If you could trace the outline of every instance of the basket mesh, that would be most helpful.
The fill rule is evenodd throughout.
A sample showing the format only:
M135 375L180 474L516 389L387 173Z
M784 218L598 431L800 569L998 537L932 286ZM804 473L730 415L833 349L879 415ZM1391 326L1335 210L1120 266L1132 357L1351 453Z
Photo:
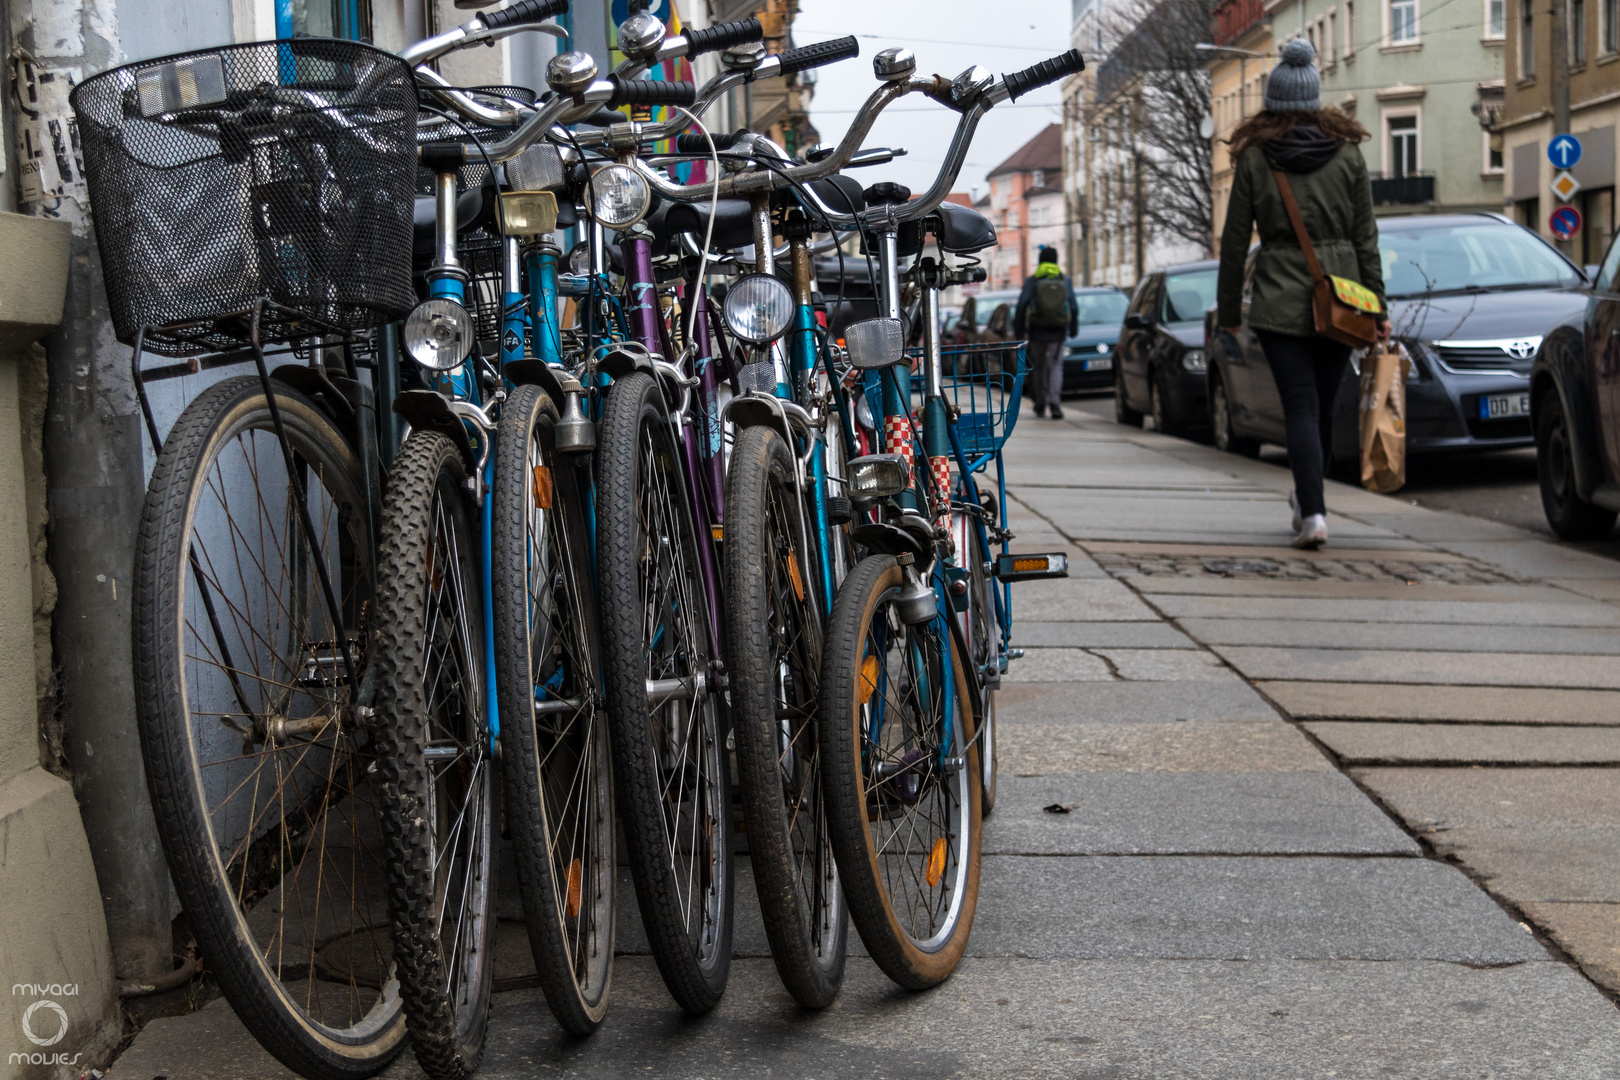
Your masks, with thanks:
M411 260L413 190L416 177L416 92L408 66L389 54L346 40L302 38L234 46L131 64L89 78L72 93L116 335L131 344L139 329L193 324L182 331L148 330L146 347L172 356L240 346L249 333L243 314L265 299L289 311L267 310L261 339L275 342L316 328L299 325L299 317L352 331L399 319L412 307Z
M974 471L982 469L990 456L1002 449L1016 424L1028 364L1023 341L941 347L943 397L959 412L955 430ZM919 372L914 372L911 385L915 395L925 392L926 378ZM914 361L922 360L922 349L907 350Z

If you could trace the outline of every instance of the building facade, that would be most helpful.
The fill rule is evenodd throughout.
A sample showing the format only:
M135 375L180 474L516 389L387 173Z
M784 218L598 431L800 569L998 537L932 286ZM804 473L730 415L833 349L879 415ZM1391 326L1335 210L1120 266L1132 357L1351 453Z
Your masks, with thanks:
M1211 111L1213 200L1215 245L1218 250L1233 181L1233 167L1228 140L1239 125L1261 108L1266 84L1273 63L1272 17L1264 13L1264 0L1226 0L1214 9L1210 37L1217 48L1211 51Z
M1620 11L1611 0L1567 0L1568 129L1582 144L1582 157L1570 171L1581 187L1569 204L1581 211L1582 229L1564 249L1577 263L1598 264L1615 232L1616 125L1620 122L1620 30ZM1555 132L1555 97L1552 16L1550 8L1513 0L1505 8L1506 87L1497 133L1501 141L1505 180L1504 207L1521 223L1553 241L1548 221L1554 209L1564 203L1549 188L1557 172L1545 152Z
M988 191L977 207L997 228L998 246L987 254L988 289L1018 287L1033 270L1041 247L1051 246L1063 254L1066 242L1063 134L1060 124L1051 124L988 173ZM1067 273L1072 263L1064 265Z

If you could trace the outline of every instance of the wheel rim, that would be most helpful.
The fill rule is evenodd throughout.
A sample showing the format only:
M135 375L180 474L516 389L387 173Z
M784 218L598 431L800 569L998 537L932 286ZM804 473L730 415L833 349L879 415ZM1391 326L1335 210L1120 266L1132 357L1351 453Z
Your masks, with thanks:
M1551 419L1546 458L1548 475L1548 486L1558 504L1565 504L1569 498L1573 468L1572 453L1563 417L1555 413Z
M1230 449L1230 426L1224 385L1220 380L1215 380L1211 389L1213 438L1217 448L1224 451Z
M942 949L954 936L962 911L968 865L963 846L971 831L968 769L960 766L948 774L942 771L940 748L949 746L944 709L944 678L955 678L944 666L944 627L938 618L920 627L907 626L894 609L900 590L890 588L877 602L863 645L856 693L860 699L860 750L873 862L890 911L904 934L923 953Z
M572 547L575 540L552 505L553 479L537 429L529 441L526 528L528 633L536 759L555 906L573 980L582 1000L589 1006L602 1000L611 966L613 836L606 716L598 707L601 691L592 643L583 636L589 624L585 597L573 568L584 564ZM577 702L577 707L563 712L541 709L541 702Z
M205 815L217 878L263 973L291 1012L335 1044L360 1045L375 1039L398 1015L400 1002L392 965L378 811L365 773L372 756L369 738L354 724L349 677L298 516L281 449L265 413L230 430L200 474L189 515L180 587L182 691L197 793ZM352 659L360 666L372 577L361 499L283 409L321 554L344 618Z
M1162 432L1168 430L1167 417L1165 410L1164 394L1161 389L1159 377L1155 376L1150 382L1150 408L1156 430Z
M722 805L720 771L723 766L713 694L705 692L673 697L649 709L648 737L663 797L662 834L666 863L687 936L703 969L718 965L729 849L726 838L728 806ZM648 644L645 677L648 683L692 682L694 676L712 677L708 657L705 599L696 587L697 567L690 551L691 538L680 503L678 467L658 428L646 422L641 426L639 512L641 527L640 591L643 615L643 640Z

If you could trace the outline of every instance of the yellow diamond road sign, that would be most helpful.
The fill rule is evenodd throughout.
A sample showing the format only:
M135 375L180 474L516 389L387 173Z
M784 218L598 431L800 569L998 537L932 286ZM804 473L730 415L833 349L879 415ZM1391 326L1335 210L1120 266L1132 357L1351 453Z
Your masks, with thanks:
M1558 173L1549 186L1554 193L1564 202L1568 202L1581 187L1580 183L1566 170Z

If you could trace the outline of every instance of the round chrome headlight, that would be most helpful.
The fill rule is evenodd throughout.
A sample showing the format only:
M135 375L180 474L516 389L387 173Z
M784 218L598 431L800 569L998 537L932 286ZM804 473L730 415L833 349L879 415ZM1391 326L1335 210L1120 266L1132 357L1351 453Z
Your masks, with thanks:
M753 344L763 344L774 340L784 332L792 319L794 308L793 298L787 285L773 275L755 273L740 277L728 289L723 305L723 313L727 326L735 337Z
M586 276L591 273L592 263L589 243L583 240L573 246L566 257L566 272L574 276Z
M591 198L591 215L604 226L616 229L627 228L643 218L650 207L651 193L645 180L631 167L620 164L610 164L595 172L586 190Z
M443 298L434 298L426 301L416 307L407 318L404 331L405 346L412 358L422 366L437 371L449 371L460 365L470 353L474 343L475 329L471 316L459 302Z

